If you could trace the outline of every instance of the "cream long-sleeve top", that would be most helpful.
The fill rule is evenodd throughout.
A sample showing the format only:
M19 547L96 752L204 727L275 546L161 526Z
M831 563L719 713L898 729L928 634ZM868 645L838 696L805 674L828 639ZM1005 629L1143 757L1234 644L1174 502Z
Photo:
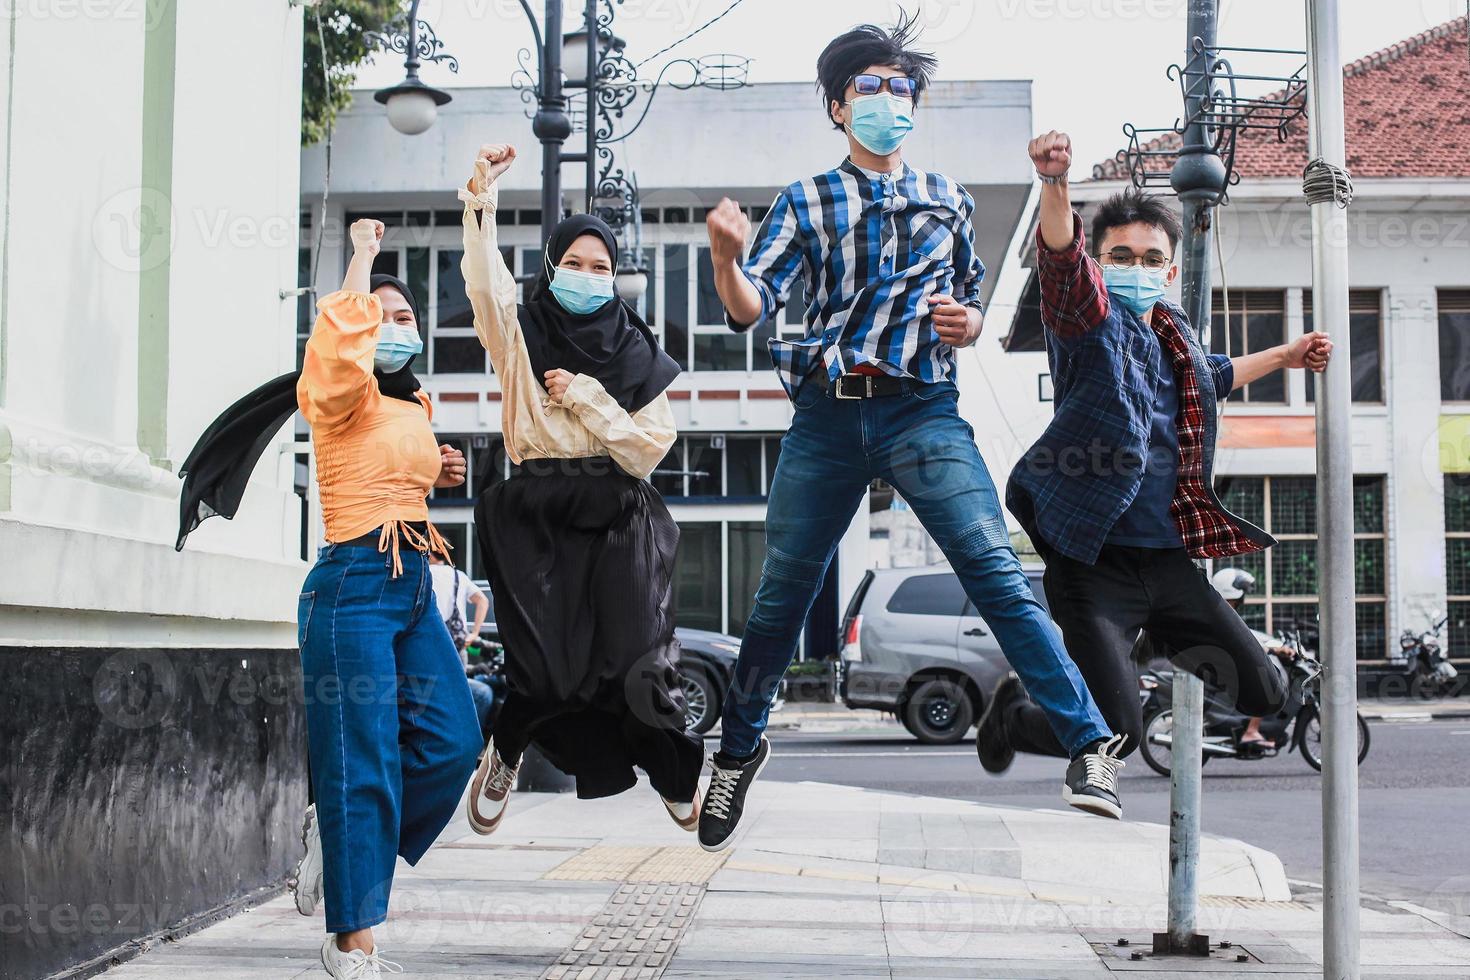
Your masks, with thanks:
M461 269L478 336L488 351L501 386L502 428L508 455L517 465L528 459L562 459L610 456L627 474L646 479L664 457L678 435L666 392L632 414L624 410L593 375L576 374L559 405L551 400L532 366L517 315L516 283L497 246L495 219L499 189L484 177L489 164L477 160L476 173L458 195L465 204L463 216L464 253Z

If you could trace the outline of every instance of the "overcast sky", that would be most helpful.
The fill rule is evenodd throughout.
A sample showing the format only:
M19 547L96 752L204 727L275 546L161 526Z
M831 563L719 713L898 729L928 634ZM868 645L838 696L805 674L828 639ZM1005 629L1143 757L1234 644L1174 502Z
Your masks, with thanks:
M906 0L905 8L919 11L925 25L924 46L938 54L940 79L1033 79L1033 115L1035 128L1070 131L1076 144L1076 177L1122 146L1121 124L1129 120L1142 127L1171 126L1180 110L1179 88L1164 75L1169 64L1183 59L1187 3L1174 0ZM666 59L728 51L752 58L752 82L813 80L816 56L831 37L859 21L891 22L898 5L890 0L744 0L722 20L641 70L650 77ZM507 85L518 49L530 43L530 32L518 0L424 0L419 11L461 63L458 76L436 65L424 66L423 79L441 87ZM1466 0L1340 0L1343 61L1352 60L1464 13ZM638 61L720 13L731 0L626 0L618 9L615 30L628 41L628 55ZM1221 45L1296 48L1304 47L1304 4L1285 0L1221 0ZM375 89L402 78L401 58L381 55L360 74L358 85ZM1241 57L1238 70L1292 71L1291 58L1251 61ZM813 96L813 135L825 134L819 101ZM567 24L580 21L581 2L568 3ZM543 0L529 0L539 15Z

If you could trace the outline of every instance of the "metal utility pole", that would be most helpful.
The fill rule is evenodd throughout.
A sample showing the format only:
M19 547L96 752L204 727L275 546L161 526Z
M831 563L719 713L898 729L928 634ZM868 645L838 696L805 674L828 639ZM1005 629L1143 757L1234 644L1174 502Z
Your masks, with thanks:
M562 72L562 0L547 0L544 9L544 42L538 37L540 59L538 107L532 123L533 133L541 143L543 152L541 198L541 238L543 247L562 215L561 171L563 142L572 134L572 124L566 112L567 102L563 93ZM534 17L526 7L527 15L534 27Z
M1313 306L1315 322L1333 333L1334 353L1316 389L1316 436L1320 651L1324 670L1321 684L1324 755L1322 796L1324 866L1324 980L1356 980L1360 976L1359 926L1358 752L1351 423L1351 386L1348 317L1348 224L1345 208L1351 197L1351 184L1346 171L1342 63L1339 48L1339 21L1337 0L1307 0L1307 31L1309 164L1303 179L1313 230Z
M1227 187L1228 170L1218 151L1201 106L1210 95L1211 77L1208 63L1217 44L1217 0L1189 0L1184 64L1201 63L1202 70L1183 76L1190 81L1184 92L1186 125L1180 152L1170 172L1170 183L1182 202L1184 239L1180 242L1182 305L1203 342L1207 338L1211 314L1209 231L1214 209ZM1197 871L1200 849L1200 825L1204 691L1202 680L1186 669L1174 671L1171 755L1170 854L1167 933L1155 936L1155 953L1209 955L1208 937L1196 933L1198 896Z

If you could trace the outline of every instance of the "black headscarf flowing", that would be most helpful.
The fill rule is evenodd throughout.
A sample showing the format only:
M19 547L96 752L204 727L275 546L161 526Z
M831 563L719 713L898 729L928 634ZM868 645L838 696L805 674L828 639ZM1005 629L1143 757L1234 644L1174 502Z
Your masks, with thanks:
M250 476L266 447L298 408L297 389L301 371L294 371L267 382L232 404L205 430L180 467L179 474L183 481L176 551L182 549L186 538L205 518L218 514L230 519L235 516ZM374 368L380 391L386 396L417 403L416 393L421 386L410 364L390 374ZM370 292L389 285L401 293L411 308L422 337L425 327L415 295L405 282L393 276L378 273L370 278Z
M626 412L633 413L647 405L668 387L680 370L676 362L661 348L648 326L629 306L616 296L601 308L585 316L567 311L551 292L552 271L578 236L593 235L605 243L616 270L618 251L616 239L608 225L595 215L577 214L560 222L550 236L540 273L526 302L519 307L519 320L536 379L544 384L545 373L555 369L594 376Z

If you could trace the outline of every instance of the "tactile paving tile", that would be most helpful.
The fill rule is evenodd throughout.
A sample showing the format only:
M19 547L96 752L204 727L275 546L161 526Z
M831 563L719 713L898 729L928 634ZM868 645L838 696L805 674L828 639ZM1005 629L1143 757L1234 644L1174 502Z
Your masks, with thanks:
M599 846L588 848L545 873L544 879L563 880L682 883L705 883L721 867L730 852L711 853L694 846L642 847Z
M663 974L673 956L683 932L693 919L705 889L701 883L649 883L623 884L593 920L561 955L556 963L541 975L542 980L655 980Z

